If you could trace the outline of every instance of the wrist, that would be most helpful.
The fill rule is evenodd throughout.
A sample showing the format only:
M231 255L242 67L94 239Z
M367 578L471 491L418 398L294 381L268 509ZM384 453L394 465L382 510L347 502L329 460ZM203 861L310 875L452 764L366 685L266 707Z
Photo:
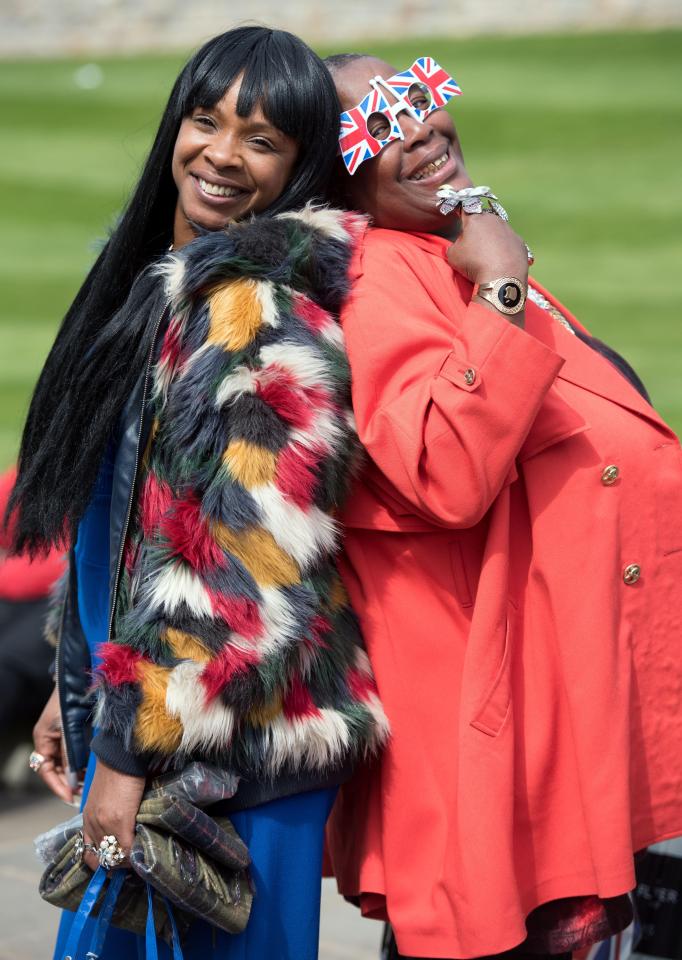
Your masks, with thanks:
M527 294L527 283L515 276L506 274L488 282L478 283L474 286L473 297L478 300L482 299L498 311L508 317L521 314L524 308Z
M497 263L493 265L488 264L476 271L475 275L472 279L475 285L489 282L503 276L512 277L517 279L527 286L528 282L529 265L526 259L522 260L514 258L513 260Z

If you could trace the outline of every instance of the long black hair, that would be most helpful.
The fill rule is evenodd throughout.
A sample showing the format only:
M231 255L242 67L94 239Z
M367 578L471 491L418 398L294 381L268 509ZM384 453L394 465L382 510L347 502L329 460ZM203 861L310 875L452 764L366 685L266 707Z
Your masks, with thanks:
M237 78L242 77L236 111L246 118L257 104L271 123L298 143L299 153L290 183L267 211L271 214L300 207L308 200L324 197L336 158L339 105L332 79L317 55L292 33L247 25L227 32L208 41L189 61L176 79L143 171L116 226L66 314L34 390L20 447L18 475L6 516L13 515L14 551L35 554L55 545L72 543L80 520L89 501L101 460L122 408L141 371L151 345L154 316L124 314L121 309L138 274L166 251L172 239L177 192L171 171L173 150L182 119L198 106L213 107Z

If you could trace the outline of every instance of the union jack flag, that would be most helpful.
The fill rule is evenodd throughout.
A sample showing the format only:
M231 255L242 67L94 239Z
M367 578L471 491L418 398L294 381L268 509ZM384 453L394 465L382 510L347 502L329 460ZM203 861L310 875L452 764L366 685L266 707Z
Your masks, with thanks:
M412 85L419 83L425 85L431 93L432 101L428 108L421 110L414 108L420 116L425 116L434 110L443 106L455 96L461 95L461 89L454 79L431 57L421 57L416 60L411 68L395 75L386 81L387 85L391 87L399 97L404 98Z
M339 142L340 152L349 174L353 175L359 165L365 160L376 156L387 143L401 136L401 132L396 119L391 114L389 104L380 90L375 89L357 106L348 111L341 113ZM379 140L370 134L367 125L368 117L377 112L383 113L390 125L390 132L386 138Z

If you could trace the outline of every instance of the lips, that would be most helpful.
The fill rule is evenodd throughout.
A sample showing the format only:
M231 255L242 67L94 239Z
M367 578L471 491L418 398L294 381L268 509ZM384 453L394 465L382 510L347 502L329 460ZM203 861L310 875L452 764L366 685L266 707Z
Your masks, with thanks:
M213 179L209 180L198 174L192 173L192 178L198 193L201 197L209 202L222 202L247 195L249 191L243 187L233 183L217 182Z
M447 149L441 156L434 160L427 161L423 164L413 173L408 178L410 181L417 182L435 174L448 160Z

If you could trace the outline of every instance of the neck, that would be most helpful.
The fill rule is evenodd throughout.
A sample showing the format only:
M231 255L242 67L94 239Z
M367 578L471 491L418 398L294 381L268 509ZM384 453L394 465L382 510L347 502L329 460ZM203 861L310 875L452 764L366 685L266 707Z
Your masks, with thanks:
M196 238L197 232L183 214L179 206L176 207L173 228L173 240L172 245L174 250L178 250Z

